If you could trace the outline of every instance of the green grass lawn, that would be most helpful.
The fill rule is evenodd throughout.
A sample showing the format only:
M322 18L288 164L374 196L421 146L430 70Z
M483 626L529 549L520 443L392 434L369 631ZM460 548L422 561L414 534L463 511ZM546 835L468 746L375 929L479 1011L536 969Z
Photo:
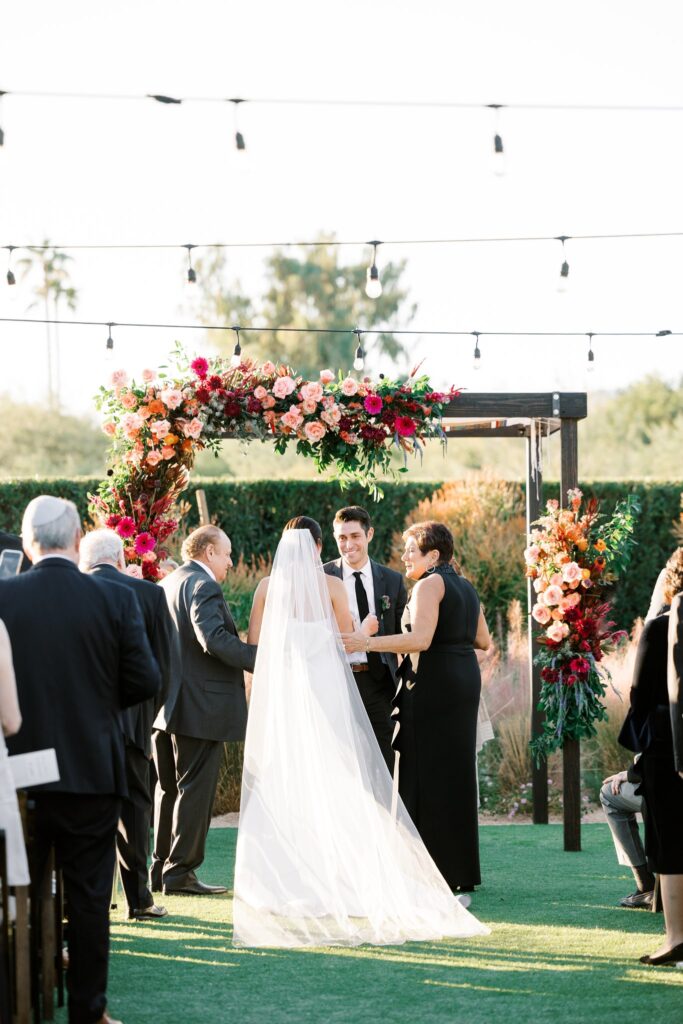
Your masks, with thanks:
M471 909L492 928L490 936L401 946L287 951L234 950L231 945L231 901L229 897L172 897L164 900L170 916L154 925L114 920L109 994L111 1014L128 1024L193 1024L205 1020L254 1024L270 1022L461 1022L483 1024L508 1019L535 1022L616 1022L620 1024L679 1024L683 1019L683 969L642 967L636 958L659 946L663 916L618 908L618 899L632 890L631 873L617 865L607 826L595 823L583 827L583 853L563 853L561 826L484 826L481 831L483 886L475 895ZM212 884L232 881L236 833L234 829L212 830L201 877Z

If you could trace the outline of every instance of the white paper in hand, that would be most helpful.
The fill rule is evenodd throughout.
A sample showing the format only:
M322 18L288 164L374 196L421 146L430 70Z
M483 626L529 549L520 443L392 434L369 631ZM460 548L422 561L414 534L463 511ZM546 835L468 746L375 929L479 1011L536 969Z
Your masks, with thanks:
M55 749L50 748L9 757L8 761L12 774L15 789L21 789L57 781L60 779Z

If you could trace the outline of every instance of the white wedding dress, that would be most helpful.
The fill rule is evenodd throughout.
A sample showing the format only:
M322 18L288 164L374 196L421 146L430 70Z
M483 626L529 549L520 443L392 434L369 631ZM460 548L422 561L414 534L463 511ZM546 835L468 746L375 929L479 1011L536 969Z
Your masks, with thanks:
M400 800L392 806L392 782L344 655L320 558L308 530L286 530L277 550L268 589L255 669L246 737L234 889L234 946L285 947L402 943L406 941L487 934L489 930L462 906L438 871Z

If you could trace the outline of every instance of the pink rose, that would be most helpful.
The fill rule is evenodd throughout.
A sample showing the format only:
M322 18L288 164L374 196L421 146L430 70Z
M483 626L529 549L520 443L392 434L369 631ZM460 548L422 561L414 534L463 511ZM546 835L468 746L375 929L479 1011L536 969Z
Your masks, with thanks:
M159 396L169 410L173 410L177 408L182 404L183 398L182 391L176 388L169 388L161 391Z
M142 427L144 420L136 413L127 413L121 418L120 425L125 435L129 439L133 439Z
M329 369L325 369L320 371L320 380L323 385L332 383L335 378L335 374Z
M551 585L543 592L542 599L543 603L547 606L559 605L564 595L561 587L555 585Z
M546 590L548 585L547 581L541 578L538 578L533 581L533 588L536 593L540 593Z
M301 408L302 412L306 415L310 415L316 412L318 405L317 401L309 400L303 400L301 404Z
M276 405L275 398L271 395L267 394L261 403L264 410L272 409Z
M169 460L174 457L175 453L174 447L170 446L163 446L161 450L161 455L164 460Z
M576 593L570 593L562 599L560 606L565 611L577 606L581 600L581 595Z
M550 621L551 615L548 608L541 604L536 604L532 610L532 616L539 624L544 625Z
M289 411L282 416L280 421L281 425L290 429L295 430L300 426L303 420L303 417L300 410L297 405L291 405Z
M283 399L289 395L294 391L296 386L294 380L288 376L282 376L276 380L273 386L272 391L276 398Z
M546 635L552 642L559 643L569 634L569 628L567 624L559 621L554 621L550 627L546 631Z
M154 381L156 377L156 371L147 368L142 370L142 380L146 383L150 383Z
M330 426L334 426L339 423L341 416L341 411L337 405L333 405L321 413L321 419Z
M132 410L137 406L138 402L137 398L133 392L127 392L122 395L120 400L122 405L125 409Z
M126 567L126 574L136 579L143 579L143 574L141 566L135 564L131 564Z
M159 452L155 450L151 450L147 455L145 460L148 465L153 468L162 460L162 456Z
M524 555L525 560L528 565L535 565L540 557L540 548L535 544L525 548Z
M263 374L268 377L274 375L276 372L276 368L275 364L271 361L267 361L263 363L261 369Z
M102 431L109 436L112 437L116 434L116 426L115 422L111 421L106 421L102 426Z
M323 389L322 384L315 382L310 382L303 385L301 389L301 396L304 401L310 401L316 403L322 400L323 394Z
M126 371L122 369L120 369L113 372L110 377L110 383L113 387L118 388L124 386L128 381L128 375Z
M255 398L261 401L268 395L266 388L260 385L255 388L253 393Z
M153 421L150 426L150 430L157 439L162 439L169 434L171 427L170 422L165 419Z
M320 421L316 420L305 424L304 428L304 432L308 440L314 443L320 440L326 433L326 427Z
M186 437L195 439L199 438L203 428L201 421L197 418L194 418L184 425L183 431Z
M356 394L358 390L358 385L355 379L348 377L341 382L341 391L345 396L350 397Z
M582 570L576 562L570 562L565 564L562 571L562 577L564 582L568 583L579 582L582 578Z
M548 512L553 512L559 510L559 502L555 499L551 499L546 502L546 508Z
M560 586L561 588L563 582L563 578L561 573L554 573L550 578L550 585L555 586Z

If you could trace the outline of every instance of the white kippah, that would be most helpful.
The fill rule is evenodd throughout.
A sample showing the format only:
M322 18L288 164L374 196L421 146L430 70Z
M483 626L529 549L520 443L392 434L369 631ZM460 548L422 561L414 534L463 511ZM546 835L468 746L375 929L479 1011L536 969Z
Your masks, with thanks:
M43 526L56 520L62 516L68 506L64 499L48 495L40 495L30 501L26 508L23 519L34 527L38 527Z

